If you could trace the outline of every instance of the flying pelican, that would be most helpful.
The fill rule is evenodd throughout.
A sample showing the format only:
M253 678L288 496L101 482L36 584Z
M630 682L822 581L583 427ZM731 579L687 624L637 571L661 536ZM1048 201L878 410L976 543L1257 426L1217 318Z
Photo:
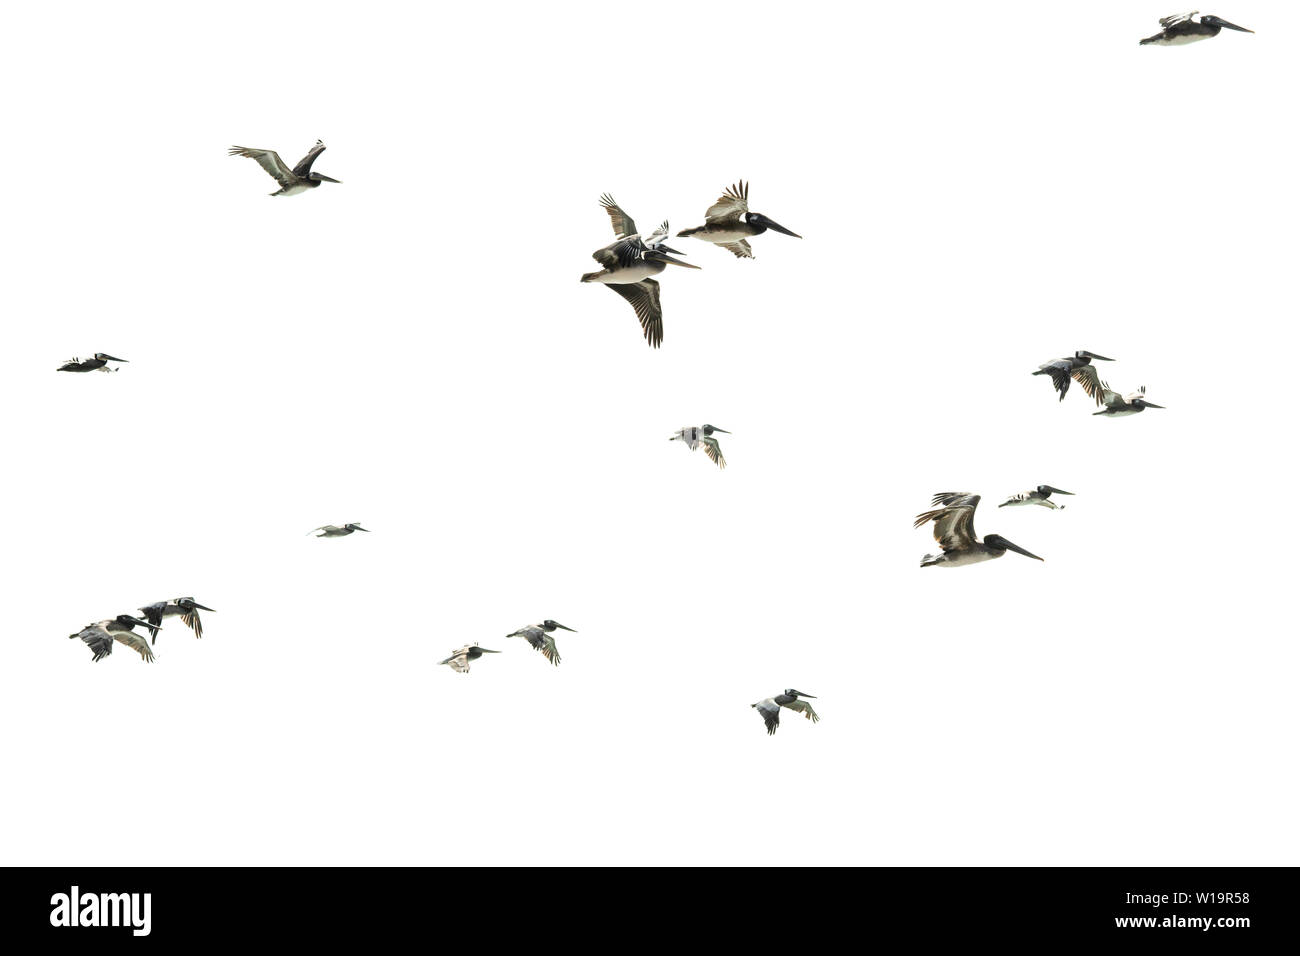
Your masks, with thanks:
M678 233L677 237L692 237L719 245L741 258L754 258L747 239L771 230L797 238L803 238L762 214L748 211L748 183L739 182L724 191L723 195L706 211L706 222L704 226L689 228Z
M475 644L471 644L458 649L452 652L451 656L438 663L442 665L448 665L455 671L459 673L468 673L470 669L470 662L479 659L484 653L502 653L498 651L482 648Z
M1157 34L1139 41L1140 45L1154 44L1161 45L1182 45L1217 36L1225 28L1236 31L1253 33L1254 31L1228 22L1216 16L1203 14L1196 19L1199 10L1188 13L1160 18L1161 32Z
M670 441L679 440L684 442L691 451L702 445L707 456L720 468L725 468L726 464L717 439L710 437L716 432L732 434L728 431L709 424L699 426L688 426L681 429L674 435L670 437Z
M113 372L119 369L106 367L109 361L124 362L128 361L107 354L97 352L92 359L83 361L75 357L69 360L59 367L56 371L82 373L94 371Z
M1138 391L1129 393L1122 396L1103 384L1102 389L1102 402L1106 407L1101 411L1092 414L1116 417L1121 417L1139 413L1148 408L1164 409L1164 407L1145 400L1146 386L1141 386Z
M234 146L229 149L228 155L252 158L274 179L280 184L281 188L269 195L274 196L293 196L318 187L322 182L339 183L340 181L311 170L312 165L316 159L326 148L319 139L313 148L291 169L286 165L277 152L269 150Z
M547 660L554 666L558 666L561 660L559 653L552 634L557 628L576 633L574 629L565 626L553 620L547 619L540 624L527 626L507 635L507 638L514 637L524 637L534 649L540 651Z
M1087 394L1100 404L1100 389L1095 368L1091 368L1091 361L1113 361L1115 360L1087 351L1081 350L1075 352L1073 356L1065 357L1040 365L1033 375L1050 375L1054 386L1059 395L1059 401L1063 400L1069 388L1071 378L1078 381Z
M159 628L166 617L180 616L183 624L193 630L196 638L201 638L203 633L202 623L198 611L202 610L215 613L215 610L197 603L193 597L180 597L172 600L158 602L140 608L151 625ZM151 643L156 643L156 632Z
M787 688L781 694L767 698L751 705L751 707L756 708L764 719L768 735L774 735L779 724L780 709L784 707L804 714L807 719L817 723L819 718L812 706L799 697L816 699L815 695L809 695L796 690Z
M922 560L920 567L936 566L954 567L972 564L1001 557L1009 550L1042 561L1043 559L1023 549L998 534L987 534L981 542L973 530L973 516L981 496L962 493L938 493L932 500L932 505L942 505L939 509L922 513L915 518L914 529L932 520L935 524L934 535L942 550L940 555L926 555Z
M330 525L318 527L307 533L310 535L317 531L323 532L316 536L319 538L326 538L339 537L349 535L358 530L369 533L369 529L362 528L359 523L348 523L341 527Z
M616 242L595 252L592 257L603 267L601 271L584 274L580 282L605 284L631 304L641 324L647 343L655 349L661 346L663 335L659 283L651 277L664 271L668 264L694 269L701 268L671 257L668 253L683 255L665 244L669 229L667 220L644 240L636 231L635 223L608 194L602 194L601 203L609 215L616 235Z
M1049 500L1051 494L1073 495L1073 493L1045 485L1039 485L1035 489L1017 494L1011 496L997 507L1037 505L1054 510L1063 510L1065 506L1057 504Z
M143 635L133 633L134 626L141 626L153 632L155 637L159 628L152 624L129 615L124 614L86 626L81 631L69 635L69 639L79 638L91 648L93 655L92 660L96 662L112 653L114 640L119 642L139 653L145 662L151 662L155 659L149 643Z

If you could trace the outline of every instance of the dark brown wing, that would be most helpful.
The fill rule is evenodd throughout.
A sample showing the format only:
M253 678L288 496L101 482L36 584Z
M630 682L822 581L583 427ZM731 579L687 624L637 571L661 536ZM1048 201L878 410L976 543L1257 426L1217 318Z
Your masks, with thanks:
M660 300L660 286L656 280L648 278L637 283L607 284L606 287L617 293L631 303L641 324L645 338L650 346L656 348L660 347L663 338L662 315Z

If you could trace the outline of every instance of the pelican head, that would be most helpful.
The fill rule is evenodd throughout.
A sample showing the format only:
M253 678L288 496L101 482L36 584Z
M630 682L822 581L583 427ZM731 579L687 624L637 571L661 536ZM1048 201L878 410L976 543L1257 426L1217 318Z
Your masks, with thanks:
M718 432L726 434L732 434L728 431L710 424L706 424L701 427L701 432L706 435L711 435L715 432Z
M1075 353L1075 358L1086 363L1094 360L1101 361L1114 361L1113 359L1094 353L1084 350L1080 350Z
M997 534L987 534L983 540L983 544L987 547L995 551L1004 552L1009 550L1040 561L1045 560L1040 557L1016 545L1005 538Z
M541 625L544 630L548 632L558 629L556 628L576 633L574 629L565 626L551 619L546 619Z
M810 695L788 687L784 692L785 695L797 698L801 698L817 699L814 695Z
M101 361L106 361L127 362L127 360L118 358L106 353L98 353L98 352L94 354L94 359Z
M364 528L358 523L349 523L344 526L347 529L354 531L363 531L369 533L369 530Z
M118 623L131 626L141 626L152 630L156 627L148 622L127 614L120 614L115 619Z
M1245 32L1254 33L1254 31L1234 24L1213 15L1203 15L1199 20L1203 24L1229 29L1240 32Z
M318 182L340 183L341 181L317 172L311 172L309 178Z
M199 609L215 613L215 609L207 607L198 603L191 597L183 597L176 600L177 604L188 609Z
M759 228L756 235L769 230L775 231L796 238L803 238L799 235L760 213L746 213L746 222Z
M1035 490L1040 494L1046 496L1052 494L1072 495L1075 494L1052 486L1040 485Z

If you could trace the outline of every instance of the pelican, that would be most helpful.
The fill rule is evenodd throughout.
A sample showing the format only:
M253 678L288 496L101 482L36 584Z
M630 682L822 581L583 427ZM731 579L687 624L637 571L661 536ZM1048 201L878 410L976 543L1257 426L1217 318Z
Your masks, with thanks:
M323 532L315 537L320 538L328 538L339 537L349 535L356 531L361 531L369 533L369 530L361 527L359 523L348 523L341 527L332 525L322 526L311 531L307 534L313 534L317 531Z
M780 710L783 706L794 711L803 713L805 717L813 722L817 722L819 718L812 706L800 698L818 699L813 695L809 695L796 690L787 688L781 694L767 698L751 705L751 707L756 708L764 719L768 735L774 735L779 724Z
M1049 500L1052 494L1073 495L1071 492L1045 485L1039 485L1035 489L1017 494L1011 496L997 507L1038 505L1054 510L1063 510L1065 506L1057 504Z
M163 601L139 608L143 613L149 624L159 628L166 617L180 616L183 624L191 629L197 638L201 638L203 634L202 624L198 611L202 610L215 613L215 610L197 603L193 597L180 597L167 601ZM156 643L156 632L154 631L152 643Z
M1167 46L1182 45L1217 36L1223 28L1241 32L1253 33L1254 31L1231 23L1212 15L1202 15L1197 17L1199 10L1188 13L1160 18L1161 32L1157 34L1139 41L1140 45L1154 44Z
M981 496L962 493L938 493L932 500L932 505L942 505L939 509L922 513L915 518L914 529L932 520L935 524L934 535L942 550L940 555L926 555L921 562L921 567L935 566L952 567L963 566L1001 557L1009 550L1040 561L1045 560L1023 549L997 534L987 534L981 542L976 536L973 527L973 516Z
M603 267L601 271L584 274L580 282L605 284L631 304L641 324L647 343L654 348L660 347L663 337L659 283L651 277L664 271L669 264L696 270L700 267L672 258L668 253L683 255L665 244L669 229L667 220L644 240L637 232L634 220L623 211L609 194L602 194L601 203L609 215L616 235L616 242L595 252L592 257Z
M286 165L277 152L264 149L232 146L227 155L252 158L274 179L279 183L281 188L269 196L293 196L318 187L322 182L339 183L340 181L311 170L312 165L316 159L326 148L322 141L318 140L313 148L291 169Z
M1102 403L1106 406L1103 410L1092 414L1114 417L1121 417L1139 413L1148 408L1162 409L1165 407L1150 402L1145 399L1146 390L1144 385L1137 391L1122 396L1103 384L1102 389Z
M748 183L739 182L725 190L723 195L706 211L706 225L680 231L677 237L692 237L722 246L740 258L754 258L747 239L771 230L797 238L803 238L762 214L748 211Z
M83 361L75 357L65 362L56 371L82 373L94 371L113 372L119 369L106 367L109 361L122 362L124 363L128 361L107 354L96 352L92 359Z
M688 426L681 429L675 434L670 437L670 441L680 440L684 442L691 451L702 445L707 456L720 468L725 469L726 465L718 440L711 437L715 432L731 434L729 431L707 424L700 426Z
M558 666L561 660L559 653L552 634L557 628L576 633L573 629L565 626L553 620L547 619L540 624L527 626L507 635L506 638L517 637L524 637L534 649L539 651L554 666Z
M1054 386L1059 395L1059 400L1063 401L1068 390L1071 378L1078 382L1088 395L1093 398L1100 404L1100 388L1097 382L1096 369L1090 366L1093 361L1113 361L1115 360L1088 351L1080 350L1069 356L1040 365L1033 375L1050 375Z
M69 635L69 639L79 638L91 648L93 655L92 660L96 662L112 653L114 641L121 643L139 653L145 662L151 662L155 659L149 643L143 635L134 633L132 628L139 626L149 629L156 635L157 627L151 623L129 615L121 614L114 618L101 621L87 626L80 631Z
M471 644L460 648L452 652L451 656L438 663L442 665L448 665L455 671L459 673L468 673L470 669L470 662L479 659L484 653L502 653L498 651L482 648L475 644Z

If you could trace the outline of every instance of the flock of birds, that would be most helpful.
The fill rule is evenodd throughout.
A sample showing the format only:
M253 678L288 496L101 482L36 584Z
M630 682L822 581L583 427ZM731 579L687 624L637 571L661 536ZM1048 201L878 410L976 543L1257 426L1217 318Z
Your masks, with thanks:
M608 193L599 199L613 226L615 241L592 253L601 270L582 275L581 282L604 284L632 305L648 345L659 349L663 340L663 320L658 276L670 265L697 270L701 268L674 257L684 255L666 244L671 232L667 220L643 237L632 219ZM1038 561L1045 560L994 532L979 538L972 523L981 495L959 492L940 492L931 499L932 509L916 516L914 527L930 524L941 552L923 556L920 567L960 567L998 558L1011 551ZM153 646L165 619L175 617L202 638L200 611L214 611L188 596L140 607L141 617L124 613L86 626L69 638L83 640L96 662L111 654L115 643L126 645L147 662L154 661ZM803 238L765 215L749 210L749 184L739 180L705 211L705 224L677 232L677 238L695 238L726 249L738 258L754 258L749 240L770 231ZM1145 386L1123 395L1101 380L1095 363L1115 360L1081 349L1071 355L1044 363L1032 375L1048 375L1061 402L1074 382L1101 410L1093 414L1120 418L1163 406L1147 401ZM229 155L254 159L280 186L271 196L293 196L339 181L311 169L326 147L320 140L295 166L289 167L274 150L231 146ZM1160 19L1161 32L1141 40L1140 45L1181 45L1217 36L1222 30L1254 32L1217 17L1193 12ZM788 687L781 693L752 704L763 719L768 734L775 734L783 707L815 722L820 719L807 700L816 697ZM561 662L555 631L577 631L549 618L506 635L522 638L554 667ZM684 427L669 438L700 450L720 469L727 467L716 433L731 433L711 424ZM1051 497L1074 493L1044 484L1009 497L997 507L1032 506L1063 510ZM439 663L465 675L482 655L502 653L472 643L458 648ZM62 372L118 371L108 363L128 361L99 351L90 360L70 359L57 369ZM321 538L344 537L365 529L358 523L320 526L308 533Z

